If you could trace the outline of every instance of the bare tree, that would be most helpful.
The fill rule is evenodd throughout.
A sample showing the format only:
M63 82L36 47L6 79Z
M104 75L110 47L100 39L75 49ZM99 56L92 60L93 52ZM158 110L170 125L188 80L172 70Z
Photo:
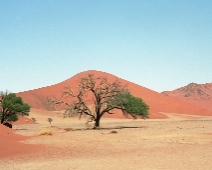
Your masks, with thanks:
M56 104L52 103L52 100L56 101L56 97L55 96L51 97L53 96L49 97L45 100L42 102L46 109L46 110L50 111L54 111L55 109L55 105ZM51 99L50 100L50 98L51 98Z
M86 115L90 117L87 123L94 121L94 129L100 127L100 120L105 113L114 114L114 110L117 109L121 110L126 117L129 113L134 119L138 116L147 117L148 113L148 107L141 99L142 105L142 110L133 110L133 108L128 105L129 101L129 97L137 100L138 98L133 97L127 90L126 87L122 85L119 81L115 81L111 83L105 78L101 78L99 77L95 78L94 75L89 74L88 76L81 78L78 88L77 94L75 94L70 87L66 87L66 91L63 92L63 97L68 98L75 98L75 100L70 103L58 100L51 100L51 102L57 105L65 104L66 106L65 112L78 115L80 119L82 115ZM88 106L93 105L93 108ZM127 95L129 96L127 99ZM49 99L46 100L50 101Z

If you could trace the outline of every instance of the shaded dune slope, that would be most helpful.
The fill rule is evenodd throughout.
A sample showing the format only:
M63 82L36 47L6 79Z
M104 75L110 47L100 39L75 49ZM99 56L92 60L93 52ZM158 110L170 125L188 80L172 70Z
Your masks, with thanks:
M79 79L89 74L93 74L100 77L106 77L110 81L114 81L117 79L124 84L126 84L129 90L134 96L142 98L150 107L150 118L168 118L160 112L174 113L185 114L202 115L207 116L212 116L212 112L203 108L193 105L165 95L146 88L133 83L122 79L110 74L104 72L91 70L89 71L81 72L63 82L54 85L41 88L33 90L17 93L17 95L23 98L24 102L28 103L31 107L41 109L46 109L44 102L48 96L54 96L61 99L61 94L65 86L71 86L72 90L77 92L77 86L79 83ZM122 114L117 111L116 114L110 115L107 114L106 117L123 118Z

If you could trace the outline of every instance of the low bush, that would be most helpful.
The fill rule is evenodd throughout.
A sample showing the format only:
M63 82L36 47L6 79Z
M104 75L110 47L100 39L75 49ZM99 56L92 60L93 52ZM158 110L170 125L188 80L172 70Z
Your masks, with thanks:
M48 129L43 129L40 133L40 135L52 135L52 131Z

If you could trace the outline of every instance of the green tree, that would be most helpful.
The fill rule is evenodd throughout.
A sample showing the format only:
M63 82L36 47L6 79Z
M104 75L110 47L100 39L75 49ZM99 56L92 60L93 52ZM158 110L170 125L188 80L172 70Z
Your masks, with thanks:
M125 117L128 117L129 115L136 119L138 117L144 118L142 119L148 118L149 112L148 113L149 107L141 98L139 98L134 96L128 91L123 91L118 94L117 95L112 101L111 99L112 104L118 105L122 111Z
M51 105L53 103L58 105L65 104L66 106L66 113L77 114L80 119L82 115L86 115L90 117L90 120L86 123L94 121L94 129L99 128L100 124L100 120L104 114L108 113L113 115L116 109L121 110L124 116L132 115L131 116L136 119L137 117L148 118L148 113L149 107L144 103L142 99L132 96L125 86L123 86L119 81L115 81L111 83L106 78L102 78L98 77L96 78L92 75L88 75L88 76L81 78L76 96L70 87L66 87L66 91L63 93L63 97L67 98L72 97L70 98L75 98L74 102L69 103L59 100L52 99L54 100L47 99L47 101L51 101Z
M16 94L12 93L8 93L7 91L5 92L0 92L0 116L1 124L3 124L5 122L13 122L18 120L18 116L17 115L19 114L23 116L24 115L28 116L29 115L30 107L29 105L23 102L21 97L17 97Z

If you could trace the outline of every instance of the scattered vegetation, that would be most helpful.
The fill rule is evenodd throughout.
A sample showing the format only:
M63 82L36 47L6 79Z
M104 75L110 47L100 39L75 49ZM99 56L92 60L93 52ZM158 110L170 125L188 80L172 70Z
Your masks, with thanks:
M77 129L69 128L64 128L65 131L75 131Z
M40 135L52 135L52 131L48 129L43 129L40 133Z
M50 124L52 124L50 123L54 120L51 118L49 118L47 119Z
M34 122L38 121L34 118L32 118L30 119Z
M53 134L51 130L50 130L48 126L43 126L41 132L40 130L40 135L52 135Z

